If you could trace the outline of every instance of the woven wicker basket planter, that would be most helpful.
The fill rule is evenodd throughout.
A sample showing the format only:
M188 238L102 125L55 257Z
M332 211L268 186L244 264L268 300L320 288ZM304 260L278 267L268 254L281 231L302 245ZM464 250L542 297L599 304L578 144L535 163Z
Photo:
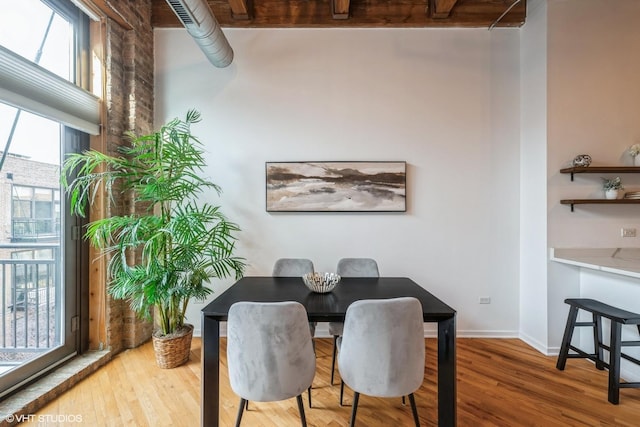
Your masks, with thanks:
M168 336L157 337L155 333L152 338L157 365L161 368L168 369L177 367L185 363L189 360L190 350L194 326L186 323L183 330L175 334Z

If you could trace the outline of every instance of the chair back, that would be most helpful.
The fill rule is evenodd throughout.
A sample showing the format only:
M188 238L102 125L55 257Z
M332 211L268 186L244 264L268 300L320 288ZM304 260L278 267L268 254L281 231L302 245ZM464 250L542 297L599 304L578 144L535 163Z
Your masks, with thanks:
M416 391L422 384L424 377L425 355L425 346L422 308L418 299L411 297L404 297L380 300L362 300L352 303L347 309L341 345L338 360L340 374L344 382L356 392L379 397L395 397L408 395Z
M306 274L314 272L314 267L312 261L308 259L296 258L281 258L276 261L274 265L272 276L277 277L301 277Z
M309 330L307 312L302 304L295 302L274 302L270 303L238 302L231 306L228 314L227 337L227 355L230 385L234 392L242 398L252 401L275 401L287 399L299 395L310 387L315 374L316 361Z
M344 258L339 260L337 267L337 273L342 277L379 277L379 272L377 263L374 259L368 258Z

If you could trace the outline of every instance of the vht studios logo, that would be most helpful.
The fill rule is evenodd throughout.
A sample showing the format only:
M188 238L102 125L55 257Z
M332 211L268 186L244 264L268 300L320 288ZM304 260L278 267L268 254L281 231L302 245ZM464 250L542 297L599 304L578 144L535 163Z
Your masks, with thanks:
M44 414L40 415L32 414L11 414L4 416L4 420L9 423L37 422L42 423L82 423L82 415L76 414Z

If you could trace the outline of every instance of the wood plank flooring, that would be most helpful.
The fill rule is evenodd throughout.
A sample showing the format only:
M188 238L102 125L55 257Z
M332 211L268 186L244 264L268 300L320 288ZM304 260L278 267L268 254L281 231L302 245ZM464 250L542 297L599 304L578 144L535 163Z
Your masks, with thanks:
M517 339L458 339L458 426L624 426L635 427L640 425L640 389L622 389L618 406L607 403L607 371L598 371L588 360L570 359L562 372L555 369L556 357L546 357ZM119 354L110 363L40 410L28 425L145 426L198 426L200 421L200 365L201 341L194 338L191 359L188 364L170 371L156 368L151 343ZM309 426L335 427L348 425L351 406L339 407L339 385L329 385L332 343L331 339L316 339L317 371L312 390L313 408L308 409L305 396L305 412ZM401 399L380 399L362 396L358 409L358 426L413 426L410 407L401 405ZM295 399L276 403L252 403L243 418L242 426L273 427L300 426ZM437 397L436 344L435 339L426 339L427 358L424 383L415 396L422 426L436 426ZM221 343L221 397L221 426L234 426L239 399L229 388L226 366L224 338ZM351 404L352 392L346 388L346 403Z

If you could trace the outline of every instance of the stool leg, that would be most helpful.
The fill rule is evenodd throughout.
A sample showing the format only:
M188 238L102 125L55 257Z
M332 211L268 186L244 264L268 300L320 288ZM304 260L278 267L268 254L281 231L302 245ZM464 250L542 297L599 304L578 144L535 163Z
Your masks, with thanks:
M611 323L610 351L609 353L609 378L608 397L608 401L613 404L619 404L620 373L621 345L621 323L613 321Z
M564 370L569 349L578 313L578 307L572 305L570 308L564 333L563 339L557 361L556 368L559 370Z
M602 370L604 369L604 360L602 344L602 333L601 316L594 313L593 312L594 332L594 353L597 359L595 364L597 369Z

